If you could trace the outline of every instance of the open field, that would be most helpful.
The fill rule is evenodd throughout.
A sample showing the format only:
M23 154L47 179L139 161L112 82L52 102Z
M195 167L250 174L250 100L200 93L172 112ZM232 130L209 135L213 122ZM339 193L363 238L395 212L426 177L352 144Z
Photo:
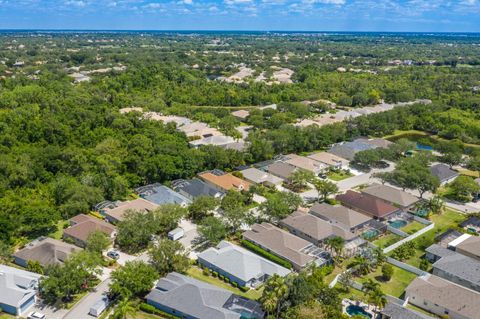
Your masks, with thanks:
M403 295L405 289L417 276L414 274L397 267L393 266L394 270L394 273L390 281L384 282L382 278L381 267L378 267L377 270L358 280L360 283L364 282L368 279L373 279L379 282L381 286L382 291L387 294L397 297L399 297Z

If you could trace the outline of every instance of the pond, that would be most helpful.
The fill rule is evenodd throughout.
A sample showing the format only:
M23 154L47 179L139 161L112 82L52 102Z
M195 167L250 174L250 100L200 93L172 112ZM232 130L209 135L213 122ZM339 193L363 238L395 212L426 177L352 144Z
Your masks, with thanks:
M354 305L350 305L346 307L346 311L348 315L352 317L358 315L356 316L361 316L367 318L372 318L372 315L369 313L362 307Z

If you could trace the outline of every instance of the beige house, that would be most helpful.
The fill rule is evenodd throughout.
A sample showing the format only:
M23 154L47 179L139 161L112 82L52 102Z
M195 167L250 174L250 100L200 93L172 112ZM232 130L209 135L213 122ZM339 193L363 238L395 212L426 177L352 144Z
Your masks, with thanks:
M123 220L125 214L129 211L136 211L145 212L152 211L159 207L159 206L153 203L142 198L139 198L134 200L122 202L115 207L111 208L105 208L102 212L107 220L111 223L116 223Z

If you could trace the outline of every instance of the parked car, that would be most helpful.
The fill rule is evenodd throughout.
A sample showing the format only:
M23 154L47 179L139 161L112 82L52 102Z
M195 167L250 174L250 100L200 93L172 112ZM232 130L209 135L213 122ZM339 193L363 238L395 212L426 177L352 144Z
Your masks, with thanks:
M31 312L27 317L27 319L46 319L46 316L44 314L37 312Z
M108 252L107 251L107 256L115 260L118 260L120 258L120 254L116 251L112 250Z

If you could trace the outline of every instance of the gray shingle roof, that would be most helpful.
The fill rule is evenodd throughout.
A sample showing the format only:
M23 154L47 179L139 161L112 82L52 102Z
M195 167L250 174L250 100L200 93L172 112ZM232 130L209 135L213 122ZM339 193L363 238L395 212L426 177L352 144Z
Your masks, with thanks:
M145 199L158 205L167 204L174 204L185 205L191 202L189 199L167 187L158 183L149 185L137 188L135 191L141 197Z
M240 171L245 179L254 183L268 183L272 184L277 185L281 184L283 181L283 179L279 177L273 175L267 172L258 169L253 167Z
M36 287L41 276L37 274L4 265L0 265L0 304L3 304L18 307L26 301L36 294Z
M196 179L175 181L173 185L176 191L182 191L188 194L194 198L202 196L210 196L215 197L222 196L223 193L199 179L195 178Z
M358 139L351 142L346 142L342 144L334 145L328 152L335 155L349 160L353 160L356 153L362 151L377 148L377 146L367 143L364 140Z
M253 318L263 318L264 314L259 303L236 295L228 291L189 277L174 272L159 280L155 288L147 295L146 299L175 310L192 317L202 319L240 319L242 314Z
M452 255L453 255L457 254L453 251L449 249L443 247L437 244L432 244L432 245L428 247L425 251L426 252L434 255L441 258Z
M411 309L409 309L400 305L393 303L389 302L381 312L381 314L387 316L387 318L392 319L433 319L435 318Z
M462 255L463 254L453 253L455 254L443 257L439 260L433 264L434 270L437 269L472 283L476 285L480 285L480 262L472 258Z
M45 266L57 263L62 263L74 252L82 250L82 249L73 245L57 240L50 238L41 237L36 240L28 244L22 249L13 254L13 256L22 259L26 261L32 260L33 261L38 261L40 265Z
M443 182L455 177L459 175L459 173L449 168L449 166L444 164L435 164L437 165L433 165L430 169L432 174L437 177L439 178L440 182Z
M290 176L296 169L295 167L289 164L281 162L275 162L267 167L268 172L281 178L287 180Z
M198 257L200 260L204 260L213 265L238 278L246 282L250 281L252 279L258 278L264 274L271 276L277 274L283 277L290 273L291 271L257 255L245 249L225 241L222 241L216 248L212 247L199 254Z

